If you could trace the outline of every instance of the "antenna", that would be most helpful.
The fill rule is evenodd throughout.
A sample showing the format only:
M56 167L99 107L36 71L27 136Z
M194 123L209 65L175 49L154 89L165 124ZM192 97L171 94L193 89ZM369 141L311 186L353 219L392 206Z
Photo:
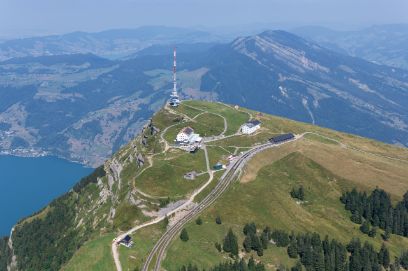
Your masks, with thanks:
M177 88L176 71L176 47L174 47L173 54L173 92L173 96L177 96Z
M176 47L174 47L173 54L173 89L170 98L170 105L174 107L177 107L180 103L180 102L177 91L177 87L176 68Z

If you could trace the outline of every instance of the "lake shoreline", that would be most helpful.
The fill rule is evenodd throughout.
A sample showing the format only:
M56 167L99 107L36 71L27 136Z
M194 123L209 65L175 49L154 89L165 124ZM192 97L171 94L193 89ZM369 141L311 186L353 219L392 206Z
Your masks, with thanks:
M0 153L0 170L4 173L0 181L2 195L0 198L0 212L4 216L0 225L0 236L8 236L12 227L22 220L40 211L48 205L51 201L67 192L82 178L90 174L95 169L87 166L80 163L55 156L47 155L39 155L35 156L29 155L24 156Z

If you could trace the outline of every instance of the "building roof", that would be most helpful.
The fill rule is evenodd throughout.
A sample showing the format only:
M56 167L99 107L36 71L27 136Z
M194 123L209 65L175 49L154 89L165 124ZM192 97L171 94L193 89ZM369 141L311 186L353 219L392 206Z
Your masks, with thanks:
M132 238L128 235L126 235L121 241L125 242L129 242L131 239Z
M190 135L195 131L190 127L186 127L182 129L181 132L182 133L184 133L188 135Z
M273 137L274 138L269 139L269 141L273 143L277 143L288 140L293 139L295 136L291 133L286 133L288 134L284 134Z
M251 120L245 123L244 125L248 127L249 128L251 128L261 124L261 122L257 120L253 119L255 120Z
M258 120L255 119L248 121L247 124L252 124L254 126L261 124L262 123Z

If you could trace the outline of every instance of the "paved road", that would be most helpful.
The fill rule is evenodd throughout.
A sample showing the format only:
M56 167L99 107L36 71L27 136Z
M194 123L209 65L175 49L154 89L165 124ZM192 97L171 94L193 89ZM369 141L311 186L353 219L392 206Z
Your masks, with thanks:
M186 215L168 229L155 245L154 247L148 256L143 266L142 271L148 271L154 257L157 255L155 264L153 270L158 271L160 270L161 262L164 257L166 249L172 240L181 230L184 226L196 216L213 203L228 187L234 180L237 175L249 159L254 155L266 149L278 146L287 142L279 144L271 144L269 143L258 146L242 154L230 165L222 176L214 189L195 207ZM295 138L294 141L302 137L302 135Z

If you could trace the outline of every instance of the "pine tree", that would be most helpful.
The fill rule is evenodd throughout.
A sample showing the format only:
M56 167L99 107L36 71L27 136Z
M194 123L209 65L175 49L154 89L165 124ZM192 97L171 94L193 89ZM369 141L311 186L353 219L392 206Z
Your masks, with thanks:
M259 256L263 256L263 247L261 246L255 251L257 251L257 255Z
M264 233L261 234L261 241L262 247L263 249L267 249L268 247L269 241L268 234L264 232Z
M254 257L251 257L248 262L248 270L251 271L255 270L255 262L253 258Z
M357 224L361 224L362 222L362 218L358 211L354 211L352 214L352 216L350 218L351 221Z
M384 245L386 244L382 244L381 248L378 254L378 261L382 266L383 264L384 268L388 268L390 264L390 256L388 248Z
M324 261L324 257L322 251L316 250L313 253L313 267L315 271L324 271L325 269Z
M215 246L219 253L220 252L221 252L222 249L221 244L220 245L217 241L215 244Z
M291 269L291 271L302 271L302 264L298 261L295 266L294 265Z
M189 237L186 229L184 228L183 228L180 235L180 239L185 242L187 242L189 239Z
M368 232L368 236L371 237L375 237L376 235L376 227L372 227L372 229Z
M296 242L292 241L288 247L287 250L288 256L291 258L297 258L298 256L298 251Z
M384 241L388 241L391 235L391 229L389 228L387 228L384 233L384 234L381 235Z
M259 238L256 234L250 234L251 242L252 246L251 247L253 250L258 251L262 248L262 245Z
M233 232L232 229L229 229L229 230L225 238L224 237L223 249L224 251L236 256L238 255L238 245L237 238Z
M408 269L408 251L404 251L401 255L399 259L399 263L404 269Z
M244 248L247 253L251 251L252 247L252 243L251 238L249 235L247 235L244 240L243 244Z
M197 226L198 225L202 225L203 221L202 221L201 217L198 217L196 221Z
M298 196L299 200L304 201L305 197L305 195L303 186L300 186L300 187L298 191Z
M222 224L221 217L219 216L217 216L215 220L216 224L220 224L218 225Z
M370 226L369 221L365 220L360 227L360 231L365 234L368 234L370 230Z
M256 225L253 221L252 223L247 223L244 227L243 232L245 235L252 234L256 234L257 230Z

